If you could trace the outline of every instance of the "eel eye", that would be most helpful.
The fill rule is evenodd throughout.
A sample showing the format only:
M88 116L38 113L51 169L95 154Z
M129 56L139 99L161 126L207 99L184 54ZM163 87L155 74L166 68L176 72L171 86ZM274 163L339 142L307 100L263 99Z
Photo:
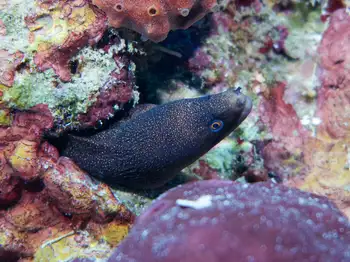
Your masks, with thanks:
M222 129L224 125L223 121L219 120L213 120L215 121L211 122L210 127L211 131L214 132L218 132Z

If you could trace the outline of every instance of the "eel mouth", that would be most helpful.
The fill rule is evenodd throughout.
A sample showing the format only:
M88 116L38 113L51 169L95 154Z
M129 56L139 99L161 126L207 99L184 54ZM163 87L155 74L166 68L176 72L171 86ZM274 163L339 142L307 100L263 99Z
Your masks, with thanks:
M238 122L241 123L244 121L251 111L252 109L252 101L250 97L242 94L245 98L245 106L239 118Z

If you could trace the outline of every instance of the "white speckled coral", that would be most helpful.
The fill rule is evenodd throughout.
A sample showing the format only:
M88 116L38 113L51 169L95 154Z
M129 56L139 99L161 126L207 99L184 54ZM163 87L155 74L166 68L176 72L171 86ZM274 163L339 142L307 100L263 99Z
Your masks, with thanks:
M242 184L229 181L210 180L186 184L175 188L163 194L137 220L129 235L115 251L108 261L142 261L189 262L196 261L209 262L236 261L257 261L261 262L282 261L315 261L319 262L334 261L350 261L350 222L328 199L305 192L280 185L268 183ZM193 205L178 205L179 199L186 199L187 203L193 203L210 196L211 204L201 208L192 208Z

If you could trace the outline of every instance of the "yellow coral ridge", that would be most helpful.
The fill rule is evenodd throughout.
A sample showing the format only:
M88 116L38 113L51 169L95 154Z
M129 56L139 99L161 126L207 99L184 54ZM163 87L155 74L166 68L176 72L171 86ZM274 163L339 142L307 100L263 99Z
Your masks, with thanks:
M62 15L63 10L58 8L48 11L43 11L36 20L34 25L28 26L30 31L34 33L34 40L29 49L31 51L44 51L49 49L53 45L61 45L68 39L69 35L73 32L80 33L87 29L91 24L95 22L96 15L93 11L88 5L85 5L81 7L76 7L72 10L70 15L66 17Z
M14 152L10 157L9 159L11 164L13 168L19 170L19 169L30 170L31 168L33 158L34 159L36 159L36 155L37 145L35 142L24 140L17 142L16 148Z
M118 223L112 222L105 227L103 231L103 237L110 245L114 246L118 244L119 244L120 241L124 239L124 237L128 234L129 228L129 226L124 224L120 224Z

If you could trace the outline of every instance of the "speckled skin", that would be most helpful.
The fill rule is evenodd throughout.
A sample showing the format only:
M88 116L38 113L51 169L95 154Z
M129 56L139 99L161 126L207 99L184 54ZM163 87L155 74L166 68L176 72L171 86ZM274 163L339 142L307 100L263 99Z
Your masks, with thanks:
M89 137L70 137L70 141L63 154L71 158L83 169L92 175L111 185L121 185L133 188L148 188L161 186L174 177L177 173L203 155L230 133L245 119L251 110L252 104L250 98L233 89L217 94L191 99L184 99L153 107L144 113L144 108L139 114L134 113L133 117L119 125ZM210 125L213 120L220 120L224 122L224 127L218 132L212 132Z

